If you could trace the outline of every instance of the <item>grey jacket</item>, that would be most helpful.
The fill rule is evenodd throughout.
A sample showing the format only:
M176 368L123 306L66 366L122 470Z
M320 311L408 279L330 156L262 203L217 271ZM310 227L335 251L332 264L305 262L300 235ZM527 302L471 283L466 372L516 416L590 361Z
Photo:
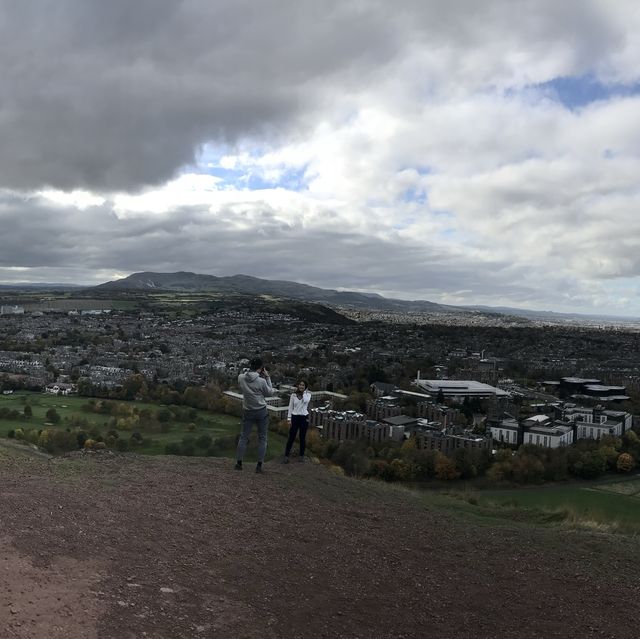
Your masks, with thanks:
M255 410L266 407L265 397L272 396L274 392L271 383L270 378L263 378L255 371L249 371L238 376L238 383L243 396L243 408L246 410Z

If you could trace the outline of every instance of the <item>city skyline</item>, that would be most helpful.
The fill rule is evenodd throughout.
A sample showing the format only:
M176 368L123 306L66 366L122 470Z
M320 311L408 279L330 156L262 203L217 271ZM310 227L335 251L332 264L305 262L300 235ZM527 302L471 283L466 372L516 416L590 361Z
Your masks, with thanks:
M640 317L638 230L640 150L638 44L640 12L633 2L487 2L399 2L262 3L234 2L112 2L107 6L93 1L61 4L54 12L45 1L6 7L2 19L6 94L0 128L6 142L0 153L0 283L37 282L96 284L140 271L236 274L301 282L324 288L371 292L402 299L422 299L452 305L481 305Z

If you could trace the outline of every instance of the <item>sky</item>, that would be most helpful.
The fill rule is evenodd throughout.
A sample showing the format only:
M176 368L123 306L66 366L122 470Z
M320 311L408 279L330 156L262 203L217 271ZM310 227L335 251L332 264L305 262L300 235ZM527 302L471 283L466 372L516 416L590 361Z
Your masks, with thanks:
M0 0L0 61L3 83L0 111L0 281L96 284L141 271L180 271L293 280L317 286L459 305L483 304L558 311L640 316L640 4L633 0L299 0L31 0L23 3Z

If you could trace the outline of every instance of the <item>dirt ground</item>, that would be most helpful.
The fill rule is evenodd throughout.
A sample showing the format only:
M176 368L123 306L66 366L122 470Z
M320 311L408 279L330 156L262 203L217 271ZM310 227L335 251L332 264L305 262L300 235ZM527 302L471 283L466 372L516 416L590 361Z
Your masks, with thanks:
M265 475L256 475L250 466L237 473L230 461L208 458L148 458L131 455L80 455L53 459L0 453L0 636L4 639L89 639L252 637L473 638L587 637L634 638L640 636L639 542L622 537L459 519L427 508L409 493L383 485L338 477L315 464L267 464Z

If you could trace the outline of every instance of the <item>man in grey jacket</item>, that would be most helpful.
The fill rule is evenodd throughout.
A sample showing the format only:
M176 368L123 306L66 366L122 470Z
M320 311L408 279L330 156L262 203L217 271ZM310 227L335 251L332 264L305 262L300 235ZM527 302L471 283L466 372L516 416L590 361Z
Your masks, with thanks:
M246 448L253 425L257 426L259 443L258 450L258 460L255 473L262 473L262 467L267 447L268 415L265 398L273 395L273 389L268 371L264 368L262 360L255 357L250 363L250 367L248 371L241 373L238 377L238 383L243 396L243 408L242 427L237 449L235 470L242 470L242 464Z

